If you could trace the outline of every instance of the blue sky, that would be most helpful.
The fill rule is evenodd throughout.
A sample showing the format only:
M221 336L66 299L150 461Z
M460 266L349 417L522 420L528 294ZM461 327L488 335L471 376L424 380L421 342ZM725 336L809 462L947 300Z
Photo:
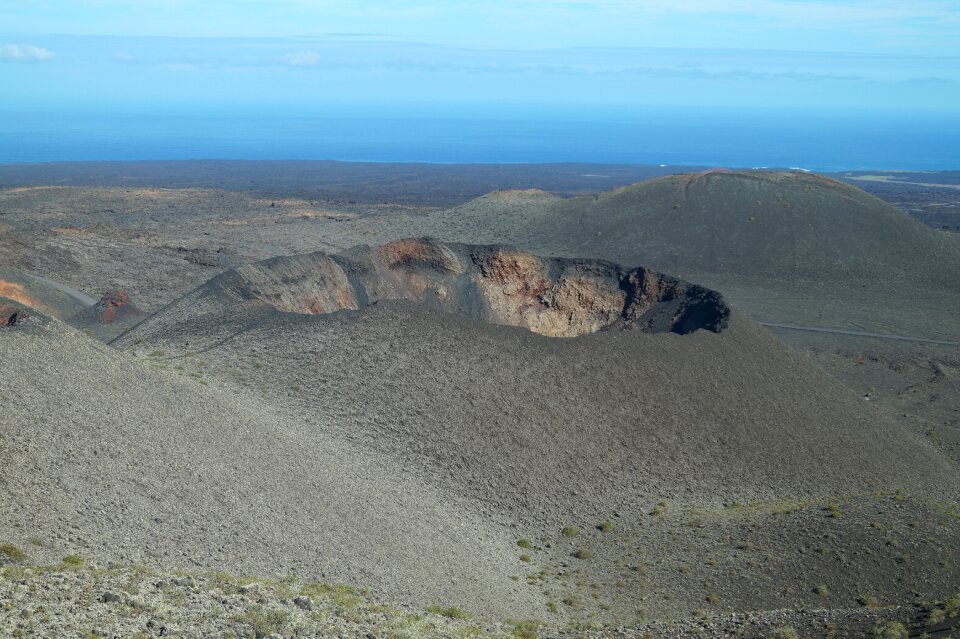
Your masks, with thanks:
M466 104L494 109L516 104L605 107L668 106L694 109L749 106L818 109L960 112L960 3L955 0L562 0L377 2L369 0L145 0L122 2L115 0L0 0L0 99L9 108L158 108L248 105L299 108L357 105L405 106Z

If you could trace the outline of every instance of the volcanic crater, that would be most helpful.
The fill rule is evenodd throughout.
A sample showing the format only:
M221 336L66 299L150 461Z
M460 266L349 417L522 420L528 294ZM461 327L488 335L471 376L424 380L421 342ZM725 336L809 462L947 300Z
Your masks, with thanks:
M361 246L337 255L318 252L303 255L279 257L241 267L215 278L207 286L237 299L267 303L283 313L324 314L344 310L359 310L385 300L407 300L488 323L519 327L547 337L575 337L608 330L633 330L687 334L702 329L720 333L727 326L731 310L719 293L642 267L629 269L604 260L543 257L509 247L444 243L427 238L399 240L375 247Z

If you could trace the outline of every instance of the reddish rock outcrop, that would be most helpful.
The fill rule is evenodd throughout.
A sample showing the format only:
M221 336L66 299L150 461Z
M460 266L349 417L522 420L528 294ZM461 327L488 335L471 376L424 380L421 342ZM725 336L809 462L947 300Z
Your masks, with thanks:
M112 289L105 292L98 302L85 308L68 318L68 322L73 326L98 338L107 341L129 329L143 318L145 314L131 300L128 294L120 289Z
M96 320L102 323L112 323L118 319L134 315L140 315L143 313L133 305L127 293L121 289L107 290L95 306L95 310Z
M726 327L730 312L720 294L644 268L627 269L601 260L575 260L541 257L513 248L442 243L429 239L406 239L375 247L361 247L340 255L313 254L274 258L225 273L207 285L232 297L269 304L283 312L317 314L359 309L382 300L408 300L489 323L521 327L549 337L574 337L604 330L634 329L643 331L687 333L702 329L718 332Z

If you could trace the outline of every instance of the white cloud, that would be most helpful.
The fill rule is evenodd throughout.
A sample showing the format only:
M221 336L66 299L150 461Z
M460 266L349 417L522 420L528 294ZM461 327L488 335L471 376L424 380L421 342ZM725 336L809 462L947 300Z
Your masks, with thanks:
M31 45L8 44L0 45L0 61L19 62L35 62L52 60L55 56L54 52L43 48Z
M297 67L309 67L316 66L320 63L321 59L320 55L314 51L305 51L288 54L282 57L282 62L288 66Z

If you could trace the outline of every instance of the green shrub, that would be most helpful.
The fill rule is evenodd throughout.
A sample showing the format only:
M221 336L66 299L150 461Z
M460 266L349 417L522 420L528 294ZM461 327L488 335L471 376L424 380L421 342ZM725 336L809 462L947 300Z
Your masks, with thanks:
M816 586L814 590L815 593L822 597L825 597L829 595L829 589L825 584L821 584Z
M62 562L65 566L70 567L76 568L84 566L85 561L83 558L77 555L69 555L62 558Z
M960 595L957 595L945 600L943 603L947 616L951 618L956 618L960 613Z
M771 639L798 639L798 632L789 626L776 629L770 635Z
M514 627L513 634L518 639L537 639L540 637L539 630L540 622L529 620L523 621L515 621L511 623Z
M875 633L877 639L908 639L909 634L905 626L900 622L894 621L888 623L881 627L876 628Z
M942 622L946 619L946 611L941 608L933 608L929 613L927 621L927 625L936 625Z
M436 605L427 608L427 612L452 619L463 620L470 618L471 615L467 612L456 607L447 607Z
M614 531L614 526L613 522L609 520L605 520L599 524L597 528L601 531L606 533Z
M592 551L585 549L580 549L574 552L572 556L578 559L588 559L593 557Z
M532 544L530 540L525 538L521 538L516 542L518 547L528 549L532 547Z
M233 618L236 622L250 626L254 633L255 637L260 638L280 633L288 621L289 615L285 611L268 609L262 606L256 606Z
M520 561L528 563L531 562L531 556L525 553L520 555L519 560L520 558Z
M7 544L0 544L0 556L1 556L12 562L19 562L23 561L27 558L27 554L21 549L15 545L6 543Z
M562 536L567 537L573 537L578 535L579 531L577 527L573 526L567 526L562 528L561 532Z

